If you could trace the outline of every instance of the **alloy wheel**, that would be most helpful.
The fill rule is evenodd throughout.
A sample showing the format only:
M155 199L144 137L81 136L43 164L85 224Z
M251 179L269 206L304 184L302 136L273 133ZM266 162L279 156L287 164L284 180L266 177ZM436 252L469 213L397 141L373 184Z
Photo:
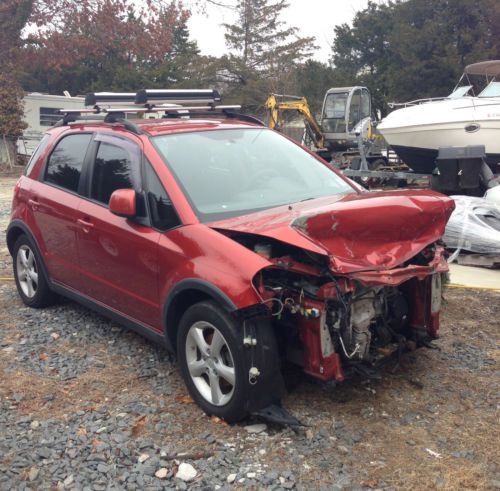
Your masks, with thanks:
M214 406L222 406L227 404L233 396L235 385L236 373L232 355L227 342L221 332L213 325L205 321L197 321L190 328L187 335L185 344L187 367L190 375L195 386L204 399Z
M22 245L18 250L16 261L17 278L22 291L27 298L33 298L36 294L38 287L38 274L35 255L28 245Z

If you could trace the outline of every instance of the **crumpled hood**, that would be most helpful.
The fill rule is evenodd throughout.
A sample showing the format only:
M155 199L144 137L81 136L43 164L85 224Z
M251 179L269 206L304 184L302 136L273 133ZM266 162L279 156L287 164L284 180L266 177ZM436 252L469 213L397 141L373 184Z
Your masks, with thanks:
M275 239L317 253L329 256L331 270L340 273L349 273L358 271L391 269L409 260L428 245L442 237L448 219L454 208L454 201L443 195L430 191L388 191L343 195L317 199L287 206L283 206L239 217L219 221L208 224L211 228L259 235Z

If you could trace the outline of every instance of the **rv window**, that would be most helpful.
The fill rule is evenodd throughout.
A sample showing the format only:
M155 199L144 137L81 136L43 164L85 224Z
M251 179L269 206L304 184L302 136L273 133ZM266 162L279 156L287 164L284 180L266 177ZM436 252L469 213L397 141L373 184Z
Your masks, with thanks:
M40 126L53 126L57 121L61 119L61 115L58 108L54 108L40 107Z

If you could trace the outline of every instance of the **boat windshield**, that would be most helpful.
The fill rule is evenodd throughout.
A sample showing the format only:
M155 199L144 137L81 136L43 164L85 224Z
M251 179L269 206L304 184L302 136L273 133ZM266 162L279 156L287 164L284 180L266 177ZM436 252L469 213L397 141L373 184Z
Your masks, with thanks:
M468 93L472 87L472 85L465 85L467 86L462 86L455 89L447 98L450 99L457 99L462 97L468 94Z
M340 92L338 93L331 93L326 96L322 117L322 128L325 132L342 133L346 132L346 108L349 92Z
M493 81L477 96L483 98L488 97L500 97L500 82L494 81Z

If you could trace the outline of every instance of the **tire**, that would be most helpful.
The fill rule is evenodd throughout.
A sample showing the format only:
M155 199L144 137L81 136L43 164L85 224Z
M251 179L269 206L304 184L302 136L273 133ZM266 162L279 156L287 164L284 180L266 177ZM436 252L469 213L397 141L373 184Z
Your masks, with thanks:
M18 292L24 304L33 308L42 308L50 305L54 303L57 297L49 288L47 279L45 275L40 256L36 248L28 237L23 234L16 241L13 248L13 268L14 276Z
M252 410L263 408L281 396L281 392L276 388L282 381L279 369L279 358L275 338L270 325L266 323L252 325L251 329L257 341L256 345L248 348L243 345L243 327L214 302L205 301L196 304L187 309L180 322L177 338L177 354L181 373L191 396L206 414L220 417L231 423L241 420ZM255 364L261 372L256 380L250 381L249 370Z

